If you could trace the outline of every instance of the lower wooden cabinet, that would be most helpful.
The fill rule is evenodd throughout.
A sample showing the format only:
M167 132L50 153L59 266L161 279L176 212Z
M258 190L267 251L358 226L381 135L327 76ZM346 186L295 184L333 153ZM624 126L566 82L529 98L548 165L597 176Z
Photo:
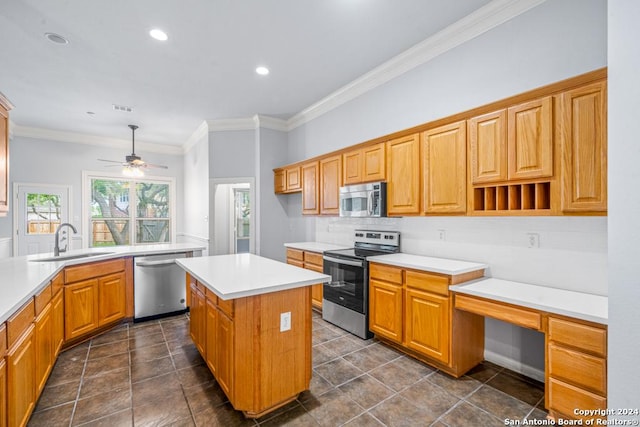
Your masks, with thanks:
M87 334L98 328L98 279L91 279L71 284L65 285L64 292L65 318L65 341L69 341Z
M323 255L320 253L291 248L287 248L287 263L298 267L307 269L321 273L323 273ZM316 285L312 285L311 294L311 298L312 306L317 309L322 311L323 291L323 284L318 284Z
M6 358L7 368L7 394L8 398L7 413L7 424L10 426L25 426L35 406L36 400L36 358L35 327L32 323L16 343L9 350Z
M0 357L0 427L7 427L7 418L7 372L6 365L4 357Z
M119 259L70 267L65 270L64 301L65 325L65 341L74 340L125 318L126 314L127 301L126 288L127 284L124 259Z
M62 289L53 297L51 305L52 305L52 344L54 356L57 356L61 351L64 340L64 293Z
M206 303L206 349L215 349L217 341L217 333L218 312L215 301L207 298ZM205 352L204 358L210 370L214 376L217 376L217 352L209 350ZM190 319L193 323L193 318Z
M579 416L573 411L577 408L588 410L607 410L607 331L605 326L556 316L549 316L547 320L546 349L546 406L552 416L567 419L579 418L586 419L600 418L604 420L605 416Z
M234 376L235 366L234 327L233 320L217 308L217 319L215 332L216 336L216 345L214 350L216 361L216 379L218 383L227 396L234 396Z
M50 302L35 319L35 374L36 394L39 395L44 388L49 375L53 367L54 362L53 327L52 307Z
M369 328L378 338L403 351L456 377L460 376L483 360L484 342L484 320L481 316L454 310L453 303L453 296L448 289L449 285L481 277L484 271L465 273L466 276L450 276L427 273L420 271L385 265L370 263L370 288Z
M206 355L206 309L205 296L201 289L199 289L197 283L192 283L191 288L190 309L190 334L193 341L199 351L202 355Z

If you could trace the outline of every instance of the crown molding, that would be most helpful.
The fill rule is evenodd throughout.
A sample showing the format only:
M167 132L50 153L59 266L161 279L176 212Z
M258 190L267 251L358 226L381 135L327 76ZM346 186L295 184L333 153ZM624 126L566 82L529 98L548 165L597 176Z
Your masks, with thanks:
M421 42L412 47L339 89L328 96L306 108L292 117L287 122L289 131L324 114L397 77L470 40L543 3L548 0L494 0Z
M208 136L209 128L207 121L203 121L200 125L183 145L182 148L182 152L185 153L195 146L197 142L201 140L204 136Z
M268 116L258 115L254 115L254 121L256 125L256 128L262 128L285 132L289 131L288 121Z
M60 131L16 125L14 123L13 130L13 135L22 137L74 143L97 146L103 146L112 148L118 147L130 149L131 144L131 140L118 139L78 133ZM137 147L143 151L166 154L177 155L183 154L183 150L181 146L175 146L145 142L136 140Z

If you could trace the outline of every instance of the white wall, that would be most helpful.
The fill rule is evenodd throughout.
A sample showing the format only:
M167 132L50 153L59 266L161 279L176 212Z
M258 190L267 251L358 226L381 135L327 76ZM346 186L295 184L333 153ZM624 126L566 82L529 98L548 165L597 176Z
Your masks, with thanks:
M82 171L114 172L114 168L105 167L106 163L98 161L97 158L121 160L128 152L123 150L100 146L46 140L14 136L11 142L10 194L14 182L68 185L72 185L73 210L70 214L70 221L78 228L79 236L85 232L81 227L82 204L81 200L82 182ZM169 176L176 178L176 216L177 232L182 231L183 219L183 162L182 156L148 152L140 153L147 162L167 165L170 169L152 169L146 175ZM0 218L0 238L12 238L12 212L6 217Z
M244 177L255 176L255 130L216 131L209 132L209 178Z
M608 145L609 183L609 319L608 364L608 407L613 409L620 408L638 408L640 373L636 366L640 358L640 311L638 305L640 298L640 260L638 246L640 239L640 222L637 217L640 210L640 192L636 191L640 183L640 145L635 127L640 109L640 84L637 79L640 68L640 53L638 45L640 38L640 3L635 0L610 0L609 5L609 79L608 124L609 134ZM637 421L639 416L629 417Z
M322 116L290 132L291 162L328 152L452 114L602 67L607 65L606 0L554 0L545 3ZM304 240L351 242L351 229L360 226L371 228L386 227L402 231L402 251L488 262L491 276L607 295L607 218L537 218L458 218L428 217L356 222L322 218L315 219L315 232L306 235ZM540 379L544 369L544 337L540 334L488 319L485 339L486 357L500 364ZM527 231L540 234L540 249L525 248ZM439 229L446 229L446 240L442 242L437 239Z
M177 236L177 241L181 243L187 243L200 244L208 248L202 254L208 255L209 231L210 216L209 209L209 150L208 133L205 133L194 143L184 155L183 159L184 177L184 184L182 193L184 194L184 223L181 234Z

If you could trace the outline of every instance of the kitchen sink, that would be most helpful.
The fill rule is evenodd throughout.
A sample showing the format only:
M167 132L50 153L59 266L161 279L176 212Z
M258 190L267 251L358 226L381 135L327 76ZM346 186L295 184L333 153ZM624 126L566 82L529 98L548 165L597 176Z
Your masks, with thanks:
M66 255L56 256L45 258L32 259L30 262L52 262L63 261L93 257L111 254L115 252L91 252L89 253Z

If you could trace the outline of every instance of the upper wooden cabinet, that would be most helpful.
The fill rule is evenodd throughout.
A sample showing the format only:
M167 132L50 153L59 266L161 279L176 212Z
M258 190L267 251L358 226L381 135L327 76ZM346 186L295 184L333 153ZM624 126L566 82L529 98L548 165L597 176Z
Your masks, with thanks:
M274 185L275 193L287 193L298 192L302 190L302 185L301 166L294 166L283 169L274 169Z
M553 103L551 97L545 97L508 108L508 134L508 180L549 177L553 175Z
M0 216L6 216L9 204L8 195L9 171L9 116L8 112L12 109L12 105L0 92Z
M316 215L320 213L319 194L319 161L314 161L304 164L302 167L302 180L303 184L302 195L302 215Z
M607 210L607 87L606 80L576 89L565 92L559 96L559 120L561 124L559 133L560 145L562 153L562 180L561 192L562 210L566 212L598 212Z
M320 186L321 190L320 197L320 214L325 215L337 215L339 212L340 201L339 196L339 189L342 184L341 176L342 172L342 157L339 155L324 158L319 161L320 169Z
M413 134L407 136L388 141L386 147L387 181L387 214L390 216L394 215L413 214L420 214L420 138L419 134Z
M550 177L553 173L553 103L551 97L545 97L494 112L469 119L469 140L471 180L472 184Z
M504 109L499 111L486 114L472 118L468 121L468 128L471 174L471 180L472 184L477 184L507 180L507 111Z
M385 143L380 143L351 151L342 155L343 169L343 185L356 184L366 182L381 181L385 180L386 176L385 172L386 168L385 159Z
M423 194L423 208L425 213L466 213L466 125L465 120L422 132Z

